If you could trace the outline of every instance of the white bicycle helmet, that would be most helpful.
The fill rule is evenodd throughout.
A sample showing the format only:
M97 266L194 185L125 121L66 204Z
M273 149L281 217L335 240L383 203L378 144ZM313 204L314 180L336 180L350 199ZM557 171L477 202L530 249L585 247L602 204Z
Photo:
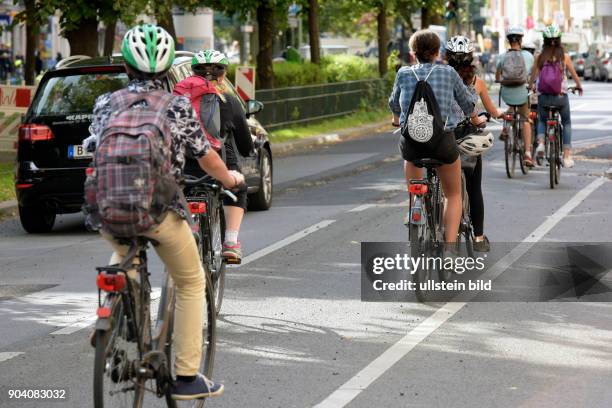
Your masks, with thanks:
M523 27L519 26L513 26L507 31L506 36L506 37L513 36L524 36L525 33Z
M468 156L477 156L482 154L488 151L493 145L494 138L491 132L486 133L482 133L474 134L470 134L465 136L457 141L458 147L461 152Z
M446 46L446 50L453 53L470 53L474 52L474 46L471 40L464 36L459 35L453 37L447 42Z
M217 64L226 66L229 65L229 61L226 55L219 51L212 49L209 49L197 52L192 59L191 65L210 64Z
M175 51L175 46L173 38L162 28L151 24L143 24L130 29L125 35L122 43L121 52L127 64L131 67L141 72L154 74L163 72L169 69L173 63Z

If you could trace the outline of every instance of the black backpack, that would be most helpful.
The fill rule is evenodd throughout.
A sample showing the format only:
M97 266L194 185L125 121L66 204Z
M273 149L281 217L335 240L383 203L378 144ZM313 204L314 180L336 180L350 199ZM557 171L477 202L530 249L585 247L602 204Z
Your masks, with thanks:
M427 80L433 71L438 66L434 65L424 80L420 80L413 66L411 69L418 81L409 106L408 114L402 128L401 132L406 141L423 147L427 149L433 149L438 144L445 133L445 125L442 119L437 101L432 88L427 82Z

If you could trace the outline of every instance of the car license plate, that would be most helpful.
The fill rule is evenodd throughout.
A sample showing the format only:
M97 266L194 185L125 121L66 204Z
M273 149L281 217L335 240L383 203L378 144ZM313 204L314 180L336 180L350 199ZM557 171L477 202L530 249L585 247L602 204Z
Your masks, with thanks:
M68 147L68 158L73 159L78 159L91 158L93 157L93 153L87 152L83 146L81 145L71 145L69 146Z

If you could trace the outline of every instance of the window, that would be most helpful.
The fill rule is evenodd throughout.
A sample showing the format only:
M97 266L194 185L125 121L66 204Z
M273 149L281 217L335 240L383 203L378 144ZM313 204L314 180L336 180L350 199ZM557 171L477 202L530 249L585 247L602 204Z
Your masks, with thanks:
M92 113L95 101L97 97L105 93L115 91L127 86L128 80L127 74L123 73L107 73L103 74L83 74L58 77L52 77L42 85L42 89L38 94L32 105L32 111L34 115L41 116L57 116L84 113Z

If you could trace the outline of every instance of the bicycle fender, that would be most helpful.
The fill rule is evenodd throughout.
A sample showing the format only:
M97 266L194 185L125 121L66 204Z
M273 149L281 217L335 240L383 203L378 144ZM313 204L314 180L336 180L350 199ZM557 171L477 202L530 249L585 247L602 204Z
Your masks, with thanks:
M110 330L111 326L110 321L108 318L98 318L95 325L95 329L98 330Z

